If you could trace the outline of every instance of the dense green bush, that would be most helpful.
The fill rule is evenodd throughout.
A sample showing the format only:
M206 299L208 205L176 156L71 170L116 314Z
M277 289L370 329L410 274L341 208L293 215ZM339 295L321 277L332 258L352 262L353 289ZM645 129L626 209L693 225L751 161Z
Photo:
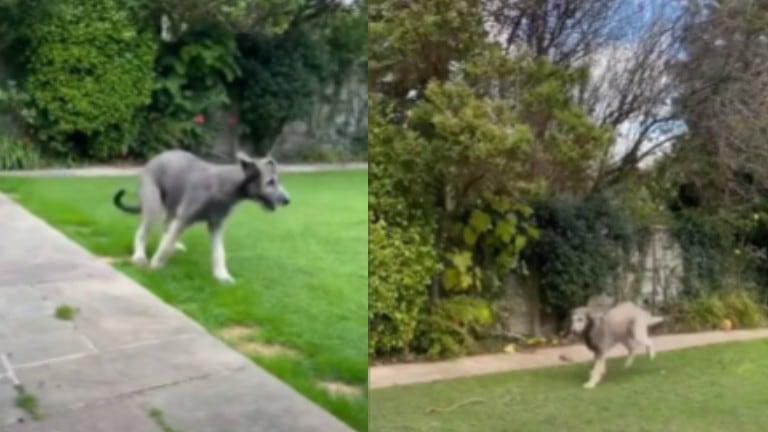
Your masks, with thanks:
M153 84L152 68L156 50L154 35L139 32L131 14L125 10L117 0L84 3L73 0L62 0L56 4L54 9L30 29L30 54L28 74L25 81L25 88L31 99L30 129L44 149L52 154L105 160L125 155L134 143L138 132L138 112L149 103Z
M433 233L431 238L444 271L434 274L430 284L412 294L421 296L428 295L429 304L420 318L420 337L409 344L417 353L435 356L460 354L470 346L480 327L490 324L490 298L497 293L500 277L517 266L517 256L534 232L528 225L526 207L510 197L522 196L532 187L530 182L520 181L523 165L515 162L523 159L530 146L530 130L525 124L519 123L513 111L504 103L477 93L463 82L446 84L432 83L426 90L424 99L414 104L409 113L407 125L398 124L399 108L374 95L369 102L369 149L371 162L369 207L375 220L394 227L414 227ZM400 288L391 284L381 290L395 292Z
M614 279L637 238L634 225L631 220L621 209L616 208L606 196L597 196L584 200L564 200L540 202L534 206L534 219L541 235L523 253L523 259L528 269L539 284L543 306L562 319L572 307L586 304L589 296L601 293L613 285Z
M41 162L41 156L39 151L31 142L10 136L0 135L0 170L31 169L39 167Z
M429 308L424 311L420 321L415 344L417 350L424 353L431 359L436 359L456 356L466 354L467 350L476 342L478 334L487 328L493 321L493 312L489 303L484 299L469 295L460 295L436 300L431 303Z
M429 302L420 321L413 350L433 357L457 355L466 352L494 320L491 303L502 294L502 279L520 267L520 255L538 235L528 203L548 190L580 192L585 187L583 179L590 161L609 143L610 132L589 122L589 117L571 100L569 89L584 81L583 71L568 71L524 53L510 59L498 46L483 43L477 34L468 34L446 45L430 45L432 35L423 33L445 19L453 26L481 26L469 3L459 5L470 9L466 15L442 15L438 1L406 7L390 2L380 7L379 13L390 7L394 15L373 25L378 36L397 34L395 39L378 43L375 76L391 78L390 82L377 82L380 90L369 98L369 140L371 209L376 218L400 226L434 226L434 243L442 267L427 287ZM453 66L438 64L425 66L420 56L426 46L440 51L433 61L457 61ZM415 97L405 97L410 88L418 88ZM404 19L414 21L403 27Z
M202 154L211 146L215 133L225 126L229 119L221 120L216 117L217 111L229 106L228 87L240 73L236 60L238 54L234 36L219 25L206 23L191 25L176 41L160 43L155 65L156 77L150 105L142 112L141 130L137 139L138 144L132 154L138 158L144 158L162 150L170 148L183 148ZM198 124L192 120L197 116L202 121Z
M703 210L690 209L676 213L671 226L671 231L683 251L685 271L683 281L686 294L692 296L729 284L761 286L767 281L765 252L768 247L768 219L764 213L753 211L730 211L714 212Z
M389 227L382 221L372 221L369 213L369 242L368 265L369 270L368 289L369 354L373 356L397 352L408 351L415 336L418 322L428 302L428 292L426 288L429 284L438 267L436 254L425 234L416 229Z
M736 246L736 235L735 228L727 214L692 210L688 210L676 214L670 227L672 235L680 245L683 252L683 262L684 266L683 283L686 295L691 296L714 289L728 272Z
M272 140L279 135L284 124L290 121L303 118L311 112L313 98L331 78L332 72L329 49L320 36L308 29L300 28L279 37L258 34L238 36L237 44L241 56L239 62L242 73L236 84L242 121L245 131L256 147L253 151L257 154L264 154L271 148Z
M345 5L295 2L277 7L271 4L197 4L190 11L188 5L140 0L109 0L93 3L80 3L69 0L7 0L0 2L0 53L3 63L22 84L23 95L28 98L13 114L23 116L25 128L48 156L61 160L105 160L125 157L142 158L172 146L205 153L222 127L234 127L258 146L257 153L265 153L285 123L307 116L320 89L365 64L367 36L367 2L359 1ZM160 43L161 17L170 17L171 38ZM234 83L241 64L249 75ZM309 154L325 159L332 156L320 149ZM223 119L222 108L234 114Z
M710 292L698 294L681 302L676 309L681 322L686 330L698 331L719 329L724 319L730 320L734 328L756 328L766 324L766 312L755 293L745 289L738 289L714 289Z
M243 34L238 34L239 64L243 72L233 87L241 112L241 118L246 134L255 147L253 151L259 155L269 151L274 140L280 133L284 124L307 117L319 93L328 90L331 83L338 82L352 72L367 65L365 61L367 50L367 3L363 1L348 7L342 7L322 20L290 26L284 33L276 35L267 32ZM318 152L314 152L314 156L322 156Z

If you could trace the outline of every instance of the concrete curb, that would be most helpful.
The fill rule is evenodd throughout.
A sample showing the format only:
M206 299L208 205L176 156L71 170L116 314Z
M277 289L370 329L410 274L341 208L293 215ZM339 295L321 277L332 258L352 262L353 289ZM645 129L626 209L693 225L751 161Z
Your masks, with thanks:
M460 378L479 375L556 366L569 364L560 359L560 355L565 355L575 363L591 361L593 356L583 345L571 345L569 346L540 349L530 353L508 353L471 356L443 362L397 364L376 366L369 368L369 388L374 389ZM687 334L674 334L652 337L658 352L675 350L715 344L768 338L768 329L757 329L755 330L737 330L728 332L718 331ZM626 351L618 345L609 353L609 357L613 358L626 356Z
M26 415L14 406L15 393L9 379L0 379L0 432L58 431L77 432L158 432L158 426L151 421L148 410L158 409L173 428L190 432L235 431L352 432L351 428L208 332L199 324L53 228L45 222L0 193L0 238L11 247L0 247L0 349L8 355L19 381L38 398L44 417L40 422L18 422ZM62 321L53 317L56 307L63 304L72 305L79 311L74 321Z

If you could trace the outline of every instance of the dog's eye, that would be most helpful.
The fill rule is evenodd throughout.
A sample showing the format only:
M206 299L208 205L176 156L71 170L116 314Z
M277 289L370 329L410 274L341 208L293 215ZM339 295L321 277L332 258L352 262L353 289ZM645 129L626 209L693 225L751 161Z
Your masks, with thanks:
M274 186L276 185L276 181L275 179L271 179L267 181L267 185L270 186Z

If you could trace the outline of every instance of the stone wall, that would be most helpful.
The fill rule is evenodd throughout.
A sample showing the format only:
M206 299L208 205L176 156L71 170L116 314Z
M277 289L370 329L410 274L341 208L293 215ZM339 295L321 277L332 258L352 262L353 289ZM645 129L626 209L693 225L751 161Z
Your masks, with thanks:
M338 161L361 160L367 153L368 109L368 97L367 78L362 69L356 68L337 84L330 85L315 98L310 115L305 118L287 123L283 128L282 133L276 138L272 154L280 161ZM215 152L225 155L234 155L234 150L241 145L247 148L247 143L239 142L235 127L230 127L221 123L224 127L216 139ZM222 119L235 113L221 113Z
M286 124L281 135L276 140L274 152L276 157L286 160L301 158L318 158L338 156L349 158L359 154L358 148L362 140L367 140L368 122L368 97L367 78L361 69L356 69L337 84L328 86L325 91L316 97L312 111L308 118Z
M683 261L682 249L671 236L666 228L662 226L652 227L647 250L643 251L636 251L633 256L628 270L622 272L620 288L617 292L611 293L621 300L630 300L645 304L647 308L655 312L661 306L674 303L677 299L682 289Z
M650 237L646 246L634 252L626 266L621 271L614 285L603 294L614 301L627 300L637 302L653 312L657 312L660 307L676 302L682 289L683 261L682 251L664 226L656 226L651 229ZM512 275L506 279L506 295L494 305L499 320L496 333L510 336L515 335L549 335L559 326L555 319L542 312L539 299L536 281Z

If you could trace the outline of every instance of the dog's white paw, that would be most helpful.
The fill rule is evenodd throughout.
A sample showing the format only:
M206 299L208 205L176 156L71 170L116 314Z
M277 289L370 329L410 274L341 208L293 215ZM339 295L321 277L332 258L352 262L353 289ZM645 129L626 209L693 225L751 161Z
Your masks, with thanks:
M148 262L147 257L143 255L136 255L132 256L131 261L134 265L141 267L147 266Z
M220 274L216 274L214 275L217 280L221 283L226 284L232 284L236 281L235 280L230 274L226 273L222 273Z
M164 265L165 264L161 262L153 259L150 263L149 266L150 269L154 270L161 269Z
M187 250L186 246L182 243L181 242L177 242L175 245L175 250L181 252L186 252Z
M594 389L596 385L597 384L592 382L588 382L583 385L583 388L588 389Z

